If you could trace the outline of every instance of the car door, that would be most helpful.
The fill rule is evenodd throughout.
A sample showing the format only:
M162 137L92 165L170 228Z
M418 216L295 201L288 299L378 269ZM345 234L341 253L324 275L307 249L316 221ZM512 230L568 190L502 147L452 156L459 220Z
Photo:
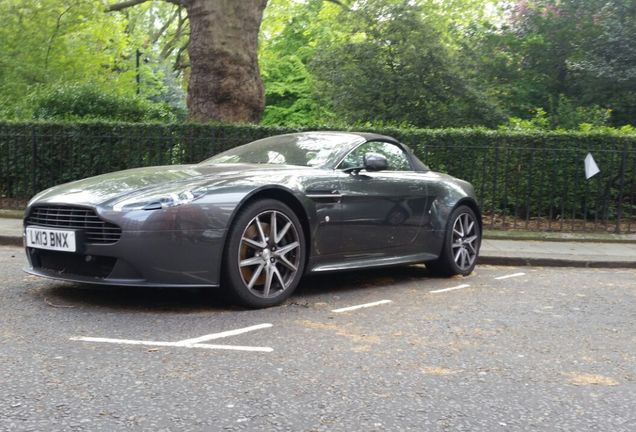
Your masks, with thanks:
M411 253L417 249L416 243L428 215L429 198L430 194L428 184L420 173L413 171L409 157L403 149L395 144L382 141L369 141L358 146L344 158L337 168L339 175L340 210L339 221L341 235L339 247L342 254L361 259L365 255L373 256L392 255ZM375 172L361 171L356 173L346 174L343 169L363 166L363 156L368 153L376 153L385 156L389 165L387 170Z

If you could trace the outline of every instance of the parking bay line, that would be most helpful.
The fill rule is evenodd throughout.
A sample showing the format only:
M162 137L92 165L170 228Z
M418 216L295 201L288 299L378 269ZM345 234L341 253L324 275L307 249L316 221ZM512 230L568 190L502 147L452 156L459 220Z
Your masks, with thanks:
M526 275L526 273L520 272L519 273L509 274L511 275L506 275L493 278L496 280L503 280L505 279L517 277Z
M342 308L332 310L331 312L338 313L346 312L364 308L372 307L384 304L392 303L392 301L390 300L382 300L374 302L359 305Z
M440 293L457 290L469 287L471 286L468 284L463 284L453 287L442 289L430 291L430 293Z
M185 346L192 345L211 340L233 336L245 333L256 330L267 328L271 328L273 325L269 323L265 323L244 328L206 335L200 337L189 339L184 340L176 342L177 346Z
M175 342L120 339L93 337L71 337L70 340L77 341L134 345L174 347L228 350L266 352L272 352L274 348L268 347L258 347L230 345L220 345L200 343L207 341L241 334L260 329L272 327L272 324L260 324L253 326L240 329L206 335L200 337L183 340Z

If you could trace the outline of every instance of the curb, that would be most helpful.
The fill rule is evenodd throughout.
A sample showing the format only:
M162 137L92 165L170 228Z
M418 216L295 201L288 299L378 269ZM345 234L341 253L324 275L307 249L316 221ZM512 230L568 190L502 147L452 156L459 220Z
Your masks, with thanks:
M483 235L483 240L499 240L522 241L560 242L569 242L576 243L580 242L591 243L617 243L636 244L636 234L618 234L578 233L552 233L530 232L499 231L493 230L484 230Z
M24 210L12 210L0 209L0 218L17 219L23 219L24 217Z
M9 236L0 235L0 245L7 246L23 246L23 238L21 237Z
M484 234L483 240L496 240L519 241L553 242L576 243L600 243L623 244L636 244L636 240L629 238L624 239L616 238L604 238L588 237L572 238L564 237L566 238L544 237L538 236L520 237L512 235L500 235Z
M566 267L589 268L611 268L636 269L636 261L602 261L578 260L555 258L534 258L512 257L488 256L479 256L477 264L511 266L527 266L550 267Z

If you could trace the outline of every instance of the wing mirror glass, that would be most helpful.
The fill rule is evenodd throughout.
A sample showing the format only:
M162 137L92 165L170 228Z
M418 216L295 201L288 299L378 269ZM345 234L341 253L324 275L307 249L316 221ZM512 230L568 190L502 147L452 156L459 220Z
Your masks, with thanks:
M368 171L379 171L388 169L388 162L385 156L377 153L366 153L363 158L364 168Z

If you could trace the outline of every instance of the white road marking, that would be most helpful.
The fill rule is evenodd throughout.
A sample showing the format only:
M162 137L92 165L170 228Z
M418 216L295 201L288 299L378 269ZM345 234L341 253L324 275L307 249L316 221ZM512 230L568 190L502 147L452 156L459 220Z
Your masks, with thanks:
M493 279L500 280L527 275L525 274L527 273L520 272L519 273L515 273L513 274L496 277Z
M214 349L233 350L248 351L271 352L274 350L269 347L257 347L243 346L223 345L201 344L182 345L177 342L151 341L104 338L88 337L71 337L70 340L77 341L118 344L137 345L151 346L172 347L198 348L207 349Z
M268 328L272 327L272 324L266 323L245 328L206 335L200 337L183 340L175 342L161 341L134 340L94 337L71 337L70 340L77 341L118 344L152 346L210 349L246 351L267 352L272 352L274 348L268 347L238 346L234 345L220 345L200 343L206 341L233 336L260 329Z
M370 303L369 303L353 306L342 308L332 310L331 312L338 313L346 312L364 308L372 307L384 304L392 303L392 301L390 300L382 300Z
M211 340L233 336L245 333L256 330L273 327L273 325L269 323L266 323L244 328L206 335L200 337L189 339L184 340L176 342L177 346L185 346L192 345Z
M454 287L430 291L430 293L439 293L446 292L466 288L471 286L468 284L462 284Z

